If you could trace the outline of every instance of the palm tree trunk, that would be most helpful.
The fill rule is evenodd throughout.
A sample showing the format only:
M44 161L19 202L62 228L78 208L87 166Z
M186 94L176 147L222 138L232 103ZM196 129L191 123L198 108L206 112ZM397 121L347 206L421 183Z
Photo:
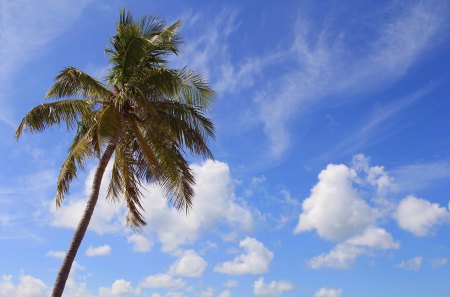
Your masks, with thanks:
M92 190L83 215L78 225L69 248L66 254L53 288L52 297L61 297L73 263L92 216L98 199L102 178L108 163L114 151L118 141L112 141L107 147L102 156L96 170L92 186Z

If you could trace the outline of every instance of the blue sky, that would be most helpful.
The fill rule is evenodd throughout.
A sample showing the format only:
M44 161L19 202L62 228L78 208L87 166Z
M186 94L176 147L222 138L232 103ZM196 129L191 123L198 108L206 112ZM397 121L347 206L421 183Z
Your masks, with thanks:
M216 160L191 160L197 181L195 205L188 217L168 207L157 187L147 186L144 204L149 225L139 234L124 227L125 206L100 199L91 226L80 249L64 296L240 297L346 297L423 296L446 297L450 289L449 202L450 178L450 121L448 116L450 87L449 1L275 1L115 1L19 0L0 2L0 103L0 276L0 296L40 297L47 296L84 205L91 182L95 161L78 178L62 208L54 209L55 180L71 137L63 129L53 128L41 135L25 135L18 144L13 137L15 128L26 111L40 103L58 71L66 66L74 66L101 78L108 66L108 58L103 52L114 29L120 7L128 7L136 16L156 15L171 21L181 19L185 43L183 53L171 62L175 68L187 65L206 76L218 93L210 115L216 123L218 137L211 144Z

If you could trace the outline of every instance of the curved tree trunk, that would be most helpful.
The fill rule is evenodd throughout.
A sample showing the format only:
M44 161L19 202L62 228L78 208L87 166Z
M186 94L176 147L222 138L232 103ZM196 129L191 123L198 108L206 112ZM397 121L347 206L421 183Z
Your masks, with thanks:
M102 157L101 158L96 170L92 186L92 190L83 215L78 225L69 248L66 254L53 288L52 297L61 297L73 263L76 255L86 231L89 224L98 199L102 178L108 163L114 151L118 141L112 141L107 147Z

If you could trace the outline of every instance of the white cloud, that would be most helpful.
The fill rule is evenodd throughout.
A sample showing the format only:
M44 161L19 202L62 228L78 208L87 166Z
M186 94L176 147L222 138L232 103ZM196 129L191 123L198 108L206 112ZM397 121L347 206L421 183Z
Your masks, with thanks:
M49 296L49 287L41 280L28 275L20 276L19 283L14 285L11 275L3 275L0 284L0 297L42 297Z
M208 289L200 293L200 297L213 297L214 295L214 289L210 287Z
M374 250L390 250L399 249L400 245L393 238L391 234L384 229L377 226L377 220L390 214L391 202L385 197L395 188L393 180L382 166L369 166L370 159L361 154L354 156L351 166L330 164L320 172L317 184L312 188L310 196L302 204L303 210L299 217L299 222L294 231L297 233L316 230L319 236L327 240L338 241L337 245L327 253L323 253L309 260L309 266L314 269L325 268L343 269L348 268L360 255L372 255ZM370 198L363 199L361 192ZM366 200L371 201L372 207Z
M119 232L124 230L125 214L124 203L112 203L105 199L108 187L112 165L110 162L105 172L105 175L102 181L98 201L88 229L102 235L102 234ZM60 208L55 207L54 201L50 201L49 204L50 212L52 216L51 225L57 227L75 229L77 226L81 218L86 206L86 199L76 199L76 197L68 197ZM83 197L89 197L95 173L95 167L89 173L85 183L84 192Z
M342 294L342 290L340 289L320 288L314 295L314 297L340 297Z
M50 251L48 252L47 252L46 256L55 258L61 260L63 260L66 254L66 252L64 251ZM69 278L73 278L73 274L75 274L76 270L84 270L84 267L81 265L76 261L74 261L72 265L72 268L70 273Z
M276 297L280 296L284 293L293 289L293 285L290 282L282 280L283 281L273 281L269 283L264 283L264 279L265 278L261 277L259 279L254 282L253 288L254 294L257 296L268 297Z
M227 280L223 285L224 287L229 288L233 288L239 285L239 282L236 280Z
M132 283L123 279L119 279L115 281L114 281L110 288L108 288L100 287L99 292L99 297L122 297L137 296L139 295L139 291L134 289L131 284Z
M432 231L434 226L442 223L449 222L450 218L450 212L445 208L440 206L436 203L432 203L426 200L412 196L408 196L399 203L395 216L400 227L416 235L421 237L429 235Z
M300 215L298 224L295 229L295 233L310 231L315 229L320 236L329 240L344 240L361 233L369 226L374 223L377 213L359 195L352 185L357 176L355 170L344 165L339 165L329 164L326 169L322 170L318 176L319 182L311 189L311 194L303 203L303 211Z
M147 288L165 288L172 289L181 288L185 286L185 282L181 279L177 278L173 278L171 275L167 274L157 274L155 275L151 275L147 277L144 281L140 283L140 287Z
M103 246L93 247L92 246L87 249L85 254L90 257L99 256L106 256L111 254L111 247L108 245L101 245Z
M249 231L253 225L252 213L236 196L234 192L234 183L227 163L216 161L208 160L200 164L191 164L196 181L194 188L195 194L193 206L188 215L184 215L168 205L161 188L154 185L146 186L143 190L143 204L145 211L144 216L150 224L144 231L144 236L155 234L162 245L162 251L167 252L172 251L181 245L194 243L203 232L209 230L218 225L225 227L230 226L235 231ZM105 199L109 178L104 178L100 192L100 196L88 230L101 234L121 232L125 233L124 221L126 209L123 204L111 203ZM85 206L85 201L79 200L67 199L69 202L56 211L52 202L51 213L53 217L51 225L59 227L76 228ZM92 170L86 182L86 196L89 195L93 178L94 170ZM110 164L105 175L109 177L111 168Z
M329 253L324 253L311 259L309 262L309 266L314 269L325 268L339 269L343 269L347 268L354 262L356 258L365 253L361 247L353 246L354 245L337 244Z
M218 297L231 297L232 295L230 290L225 290L223 291L216 296Z
M251 229L253 224L252 214L246 207L239 203L234 193L233 183L228 165L225 163L217 161L208 160L200 164L192 164L192 169L196 178L195 195L193 206L188 215L184 215L169 207L163 197L161 189L154 187L149 187L147 192L144 192L144 207L146 210L146 215L158 237L163 246L162 251L171 251L181 245L194 243L203 231L210 230L213 226L218 225L225 227L232 226L236 231L241 230L247 231Z
M377 227L368 227L362 234L349 239L345 243L355 246L374 248L381 249L397 249L400 247L399 243L395 242L391 234L381 228Z
M95 294L88 290L86 284L82 282L78 282L75 280L74 269L72 269L66 284L64 292L64 297L123 297L140 296L140 291L138 288L134 289L130 282L121 279L114 281L110 288L100 287L99 290L99 295ZM13 279L11 275L3 275L0 281L0 297L46 297L51 295L51 287L46 284L41 280L29 275L24 275L20 276L18 284L14 284ZM80 267L75 267L75 271Z
M399 243L395 242L390 234L381 228L369 227L362 235L356 236L336 245L330 252L322 254L311 259L309 262L310 267L314 269L324 268L341 269L348 268L356 259L358 257L362 255L370 255L373 250L386 250L399 249Z
M144 236L140 234L133 234L127 237L127 242L132 244L133 246L133 251L141 253L143 253L147 252L151 250L152 245L151 241Z
M163 296L165 297L189 297L184 294L185 293L180 292L170 291Z
M396 266L399 268L401 268L407 270L413 271L417 271L421 269L423 261L423 258L421 257L415 257L408 260L402 261Z
M193 277L198 277L202 275L207 266L207 262L194 251L192 249L187 251L183 252L179 259L170 267L169 271L173 274L182 276Z
M438 269L448 264L448 259L446 258L435 258L434 260L433 258L431 265L432 263L432 268L434 269Z
M267 272L269 269L269 265L273 258L273 253L268 249L260 242L255 239L256 238L247 237L239 243L240 247L245 250L245 252L237 256L231 261L225 262L218 265L214 268L214 272L215 271L227 274L237 275L244 274L259 274Z
M288 130L289 122L296 116L309 110L319 104L326 104L325 100L334 100L329 104L338 104L341 97L348 101L348 96L339 96L344 94L351 95L379 88L383 88L406 74L409 69L434 42L435 38L444 26L446 16L434 1L417 1L406 5L401 5L397 3L397 7L391 7L386 10L398 12L378 18L379 22L372 33L364 36L375 36L365 42L357 39L358 35L343 31L336 31L337 26L329 23L324 29L315 27L306 15L300 16L295 33L295 41L291 51L286 54L293 69L282 75L278 82L271 84L279 87L261 91L257 101L260 106L259 119L268 138L273 158L280 158L290 145L290 136ZM354 41L359 44L358 50L353 47ZM343 27L352 29L351 25Z
M63 259L65 257L66 253L65 251L49 251L46 255L50 257L51 257L59 259Z

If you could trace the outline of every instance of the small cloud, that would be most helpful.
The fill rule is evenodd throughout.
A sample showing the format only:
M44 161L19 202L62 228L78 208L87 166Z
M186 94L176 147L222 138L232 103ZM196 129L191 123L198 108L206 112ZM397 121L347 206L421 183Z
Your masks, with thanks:
M445 207L441 207L436 203L431 203L430 201L412 196L408 196L399 203L395 216L400 227L403 229L412 233L416 236L423 237L429 235L432 231L434 226L444 223L450 222L450 212Z
M90 257L99 256L106 256L111 254L111 247L108 245L101 245L103 246L93 247L92 246L87 249L85 254Z
M133 251L141 253L144 253L150 251L152 246L152 242L151 242L144 236L140 234L133 234L127 237L127 242L132 244L133 246Z
M423 261L423 258L421 257L415 257L408 260L401 261L398 265L397 263L397 267L405 270L414 271L418 271L421 269Z
M342 290L340 289L320 288L314 295L314 297L340 297L342 294Z
M273 258L273 253L269 250L260 242L255 239L256 238L247 237L239 243L240 247L245 250L245 252L237 256L231 261L225 262L216 266L213 271L234 275L247 274L259 274L267 272L269 269L269 265Z
M132 287L131 282L127 281L123 279L119 279L115 281L114 281L110 288L100 287L99 290L99 297L122 297L139 296L139 290Z
M204 271L207 266L207 262L194 251L192 250L183 252L181 256L169 269L170 273L177 275L191 277L198 277L202 275Z
M45 255L47 256L59 259L63 259L65 257L66 253L67 252L61 251L50 251Z
M232 295L230 290L226 290L222 291L221 293L219 293L217 297L231 297Z
M236 280L228 280L222 285L225 287L231 289L229 288L233 288L239 285L239 282Z
M436 258L432 260L432 268L434 269L438 269L448 264L448 259L446 258Z
M140 285L140 287L147 288L164 288L173 289L185 287L185 282L181 279L177 278L173 278L171 275L167 274L154 274L156 275L151 275L146 278Z
M381 228L369 227L362 235L356 236L346 241L335 246L330 252L322 254L310 260L309 263L310 267L314 269L324 268L341 269L347 269L359 256L371 254L374 249L382 250L397 249L401 246L396 242L388 232Z
M278 297L282 295L284 293L293 289L293 285L290 282L282 280L280 281L273 281L269 283L264 283L264 279L265 278L261 277L256 281L254 282L253 289L254 293L256 296L267 297Z

